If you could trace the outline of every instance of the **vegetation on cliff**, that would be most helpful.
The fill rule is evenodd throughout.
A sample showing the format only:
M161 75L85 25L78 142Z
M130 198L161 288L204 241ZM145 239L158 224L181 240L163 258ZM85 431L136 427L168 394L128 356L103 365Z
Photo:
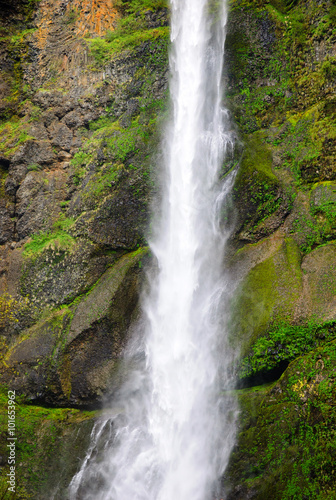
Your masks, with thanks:
M335 384L333 373L335 366L334 322L335 318L335 232L334 203L336 147L335 98L335 3L330 1L312 2L275 0L254 2L236 0L231 2L232 6L227 44L229 63L228 77L229 103L244 142L248 147L252 144L254 155L249 153L237 179L235 197L239 212L236 241L241 248L232 259L234 274L239 280L233 304L235 319L232 324L233 338L238 337L243 357L239 368L243 383L249 386L277 378L284 372L279 381L268 386L243 390L240 394L242 412L240 434L224 483L231 484L230 499L266 498L302 500L332 498L336 495L333 463L334 447L334 412ZM265 161L267 157L269 175L265 178Z
M131 322L136 317L140 275L147 253L148 216L151 193L156 188L155 177L151 173L154 159L161 161L158 146L160 116L165 113L167 88L168 30L167 7L161 2L116 2L111 10L107 0L96 12L92 9L88 19L83 18L76 1L70 5L61 2L15 6L2 19L1 32L2 95L0 169L1 178L0 223L0 243L1 271L0 284L1 382L5 393L8 386L18 394L17 424L21 442L17 450L20 467L16 498L49 498L52 491L56 498L64 498L66 488L79 463L72 451L74 445L81 459L87 446L93 417L85 412L86 408L98 408L117 382L115 375ZM11 499L11 493L6 491L7 456L6 451L6 405L1 415L1 494ZM55 410L30 405L34 404L63 407ZM99 46L108 49L99 57Z

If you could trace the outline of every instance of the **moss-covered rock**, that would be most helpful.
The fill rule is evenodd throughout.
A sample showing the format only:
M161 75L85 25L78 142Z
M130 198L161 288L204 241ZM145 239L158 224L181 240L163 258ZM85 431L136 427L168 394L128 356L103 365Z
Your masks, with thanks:
M320 500L336 497L335 483L334 456L336 452L334 431L336 418L334 406L335 392L335 342L331 342L307 355L292 362L279 381L270 388L255 392L247 391L240 396L242 409L244 418L236 449L233 454L224 482L230 481L233 486L231 492L228 496L229 500L249 498L259 500L271 497L275 499Z
M336 319L336 253L335 255L336 246L334 242L331 242L314 250L303 259L302 264L302 268L304 275L304 293L303 298L306 314L313 318L329 320Z
M323 346L325 343L335 339L336 335L336 325L335 321L331 321L319 323L311 321L304 324L289 324L285 322L275 324L267 331L267 335L259 338L254 342L251 352L248 356L244 358L241 364L239 376L242 380L239 384L249 384L254 383L258 380L263 381L271 378L273 380L283 372L289 362L313 350L318 346Z
M249 271L238 285L232 305L232 318L233 340L244 355L252 344L260 335L264 334L272 323L287 320L294 317L296 306L302 292L302 272L300 267L301 257L299 249L292 239L279 239L270 256L253 266L253 261ZM245 247L237 255L238 266L244 266L244 260L249 258L249 247ZM259 250L253 247L260 245L260 243L251 247L252 253Z
M45 308L58 306L62 304L68 304L87 291L94 285L106 269L121 254L115 253L105 253L100 246L96 245L85 239L71 237L67 232L60 230L53 233L45 233L38 236L27 243L23 252L21 281L19 290L22 295L28 297L35 309L41 312Z
M107 391L113 387L114 381L114 375L122 349L125 344L126 334L138 302L139 284L139 275L143 259L146 255L146 250L141 249L133 254L126 255L104 274L92 291L81 301L76 309L72 320L59 367L59 374L63 392L71 404L89 404L101 402Z
M67 488L73 476L76 472L80 461L85 455L85 451L89 444L89 437L96 416L96 412L83 412L72 409L51 409L34 406L26 406L16 394L15 415L15 459L16 494L11 494L8 490L8 476L9 470L7 445L11 436L8 433L8 402L7 391L2 387L0 397L1 402L0 419L0 458L1 462L0 491L4 498L8 499L15 498L22 500L34 499L41 500L54 496L54 498L65 498Z
M76 404L97 404L112 373L137 301L140 253L129 254L146 245L149 205L154 182L150 175L153 164L153 154L159 139L158 127L159 115L164 113L167 92L168 34L168 13L165 2L137 2L108 9L104 0L98 10L104 13L104 22L94 23L81 16L78 1L75 6L48 4L41 10L38 3L31 2L29 14L24 8L12 19L3 11L0 23L4 36L0 42L8 62L3 64L9 72L17 64L18 70L5 88L0 87L0 95L13 103L0 126L2 136L0 166L1 211L0 216L1 273L0 286L3 304L20 304L14 316L11 309L0 326L2 354L8 362L3 368L6 380L27 393L28 398L55 404L56 400ZM94 287L112 286L107 277L115 263L120 270L117 288L106 298L107 308L102 316L80 330L77 324L73 344L64 344L72 316L76 322L85 294L95 294ZM91 365L91 383L80 379L80 372L85 364ZM119 305L119 317L115 312L114 302ZM103 55L98 47L106 47Z
M168 72L168 10L165 1L118 2L118 10L110 1L104 0L94 7L90 1L46 2L41 9L38 1L0 2L0 135L0 318L1 380L22 395L17 415L18 433L21 439L18 449L17 498L66 498L65 488L74 474L88 444L93 416L73 410L25 406L24 402L63 406L98 406L111 387L130 324L135 314L148 225L148 211L154 177L150 178L159 137L159 117L165 112ZM6 466L6 404L1 398L1 466ZM0 496L7 496L6 469L1 470Z
M324 499L336 497L333 462L334 448L334 338L335 333L334 288L334 213L333 182L335 174L335 131L334 108L335 81L333 77L335 43L333 36L334 2L287 2L279 0L253 2L237 0L232 2L227 43L228 61L229 102L245 143L246 154L252 159L259 155L261 138L262 146L268 153L268 171L277 178L272 186L280 186L287 200L287 213L277 224L267 224L267 218L259 220L242 235L255 244L244 245L232 260L232 272L235 280L239 280L233 303L233 332L242 348L245 383L256 383L274 369L273 380L291 363L274 388L250 389L238 394L241 410L241 430L224 483L229 490L228 499ZM250 206L242 221L253 220L263 208L264 198L255 206L248 203L256 191L251 180L243 175L240 193L249 188L246 202ZM277 202L276 189L271 189L272 202ZM250 137L259 139L259 144L251 144ZM241 176L245 167L243 158Z
M113 377L125 340L126 334L138 301L139 285L139 275L142 260L146 255L146 250L141 249L122 257L110 268L103 275L87 294L76 299L73 303L55 310L15 338L11 337L2 348L1 379L28 400L63 406L96 406L100 404L105 394L113 386Z
M245 137L244 147L245 147L237 176L235 181L233 197L238 214L236 225L236 229L239 233L238 238L243 241L248 242L253 242L271 234L281 225L288 214L290 209L290 203L279 181L272 171L272 156L263 134L257 133Z

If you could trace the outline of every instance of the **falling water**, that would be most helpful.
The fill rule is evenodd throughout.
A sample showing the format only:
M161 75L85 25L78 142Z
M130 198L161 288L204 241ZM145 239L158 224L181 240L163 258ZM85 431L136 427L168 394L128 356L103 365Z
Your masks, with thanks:
M213 500L218 493L218 481L226 467L234 439L233 403L224 391L229 379L228 368L230 355L225 324L227 315L226 308L229 287L223 272L223 257L229 232L221 222L225 205L234 179L234 170L223 178L223 165L234 146L227 111L222 105L223 93L222 83L227 6L225 0L171 0L172 19L171 30L172 47L170 57L172 118L166 134L167 147L163 187L162 217L150 247L159 267L155 278L151 279L151 293L142 303L146 324L143 344L135 338L125 354L126 364L132 365L125 382L115 398L111 415L97 423L92 433L91 447L79 472L70 484L70 499L76 500Z

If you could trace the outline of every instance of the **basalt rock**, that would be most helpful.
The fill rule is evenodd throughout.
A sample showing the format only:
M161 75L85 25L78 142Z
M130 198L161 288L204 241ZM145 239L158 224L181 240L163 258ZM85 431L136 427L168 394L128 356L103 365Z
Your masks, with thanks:
M1 369L2 380L24 397L26 401L44 402L53 405L84 407L98 406L102 401L104 394L113 386L113 375L122 351L127 333L138 299L140 263L147 253L142 250L123 256L114 263L93 286L91 290L78 301L51 313L48 318L39 320L35 325L21 333L9 351L5 354ZM63 274L61 281L48 293L46 284L40 283L42 291L50 299L43 301L43 296L35 299L37 313L39 308L39 302L56 304L62 300L62 281L67 287L66 278ZM54 268L53 275L58 272ZM54 293L54 298L49 296Z

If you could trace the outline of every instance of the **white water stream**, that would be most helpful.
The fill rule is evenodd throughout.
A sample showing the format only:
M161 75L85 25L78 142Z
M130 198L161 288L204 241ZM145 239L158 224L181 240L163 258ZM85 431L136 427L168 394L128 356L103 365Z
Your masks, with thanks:
M222 82L227 6L225 0L171 0L172 17L171 26L172 49L170 54L172 119L166 133L167 147L163 187L162 218L150 247L158 263L158 274L151 281L151 292L143 302L146 330L142 344L136 338L125 354L126 362L133 367L115 399L111 416L98 421L92 433L91 446L79 472L70 484L70 500L212 500L217 498L219 479L225 469L234 442L235 412L234 400L222 394L229 381L228 368L231 354L227 340L226 325L228 284L223 273L223 256L229 232L220 225L221 212L232 187L234 172L220 180L225 156L235 147L227 112L222 106L223 91Z

